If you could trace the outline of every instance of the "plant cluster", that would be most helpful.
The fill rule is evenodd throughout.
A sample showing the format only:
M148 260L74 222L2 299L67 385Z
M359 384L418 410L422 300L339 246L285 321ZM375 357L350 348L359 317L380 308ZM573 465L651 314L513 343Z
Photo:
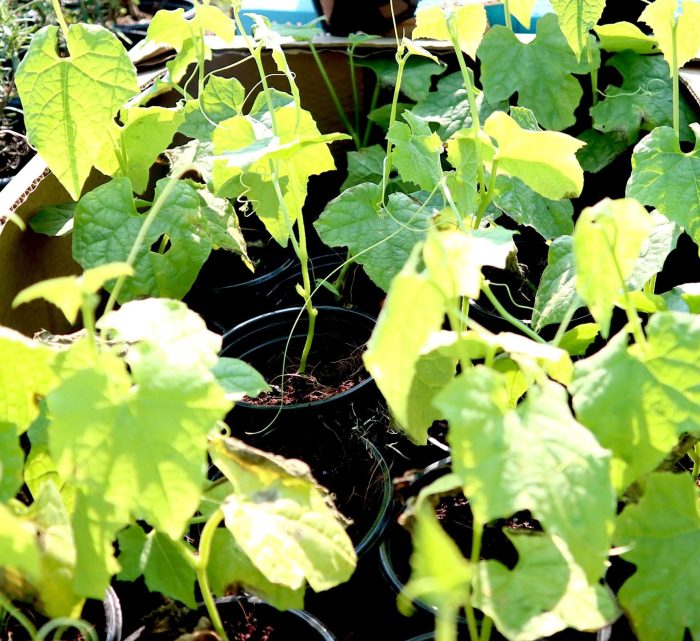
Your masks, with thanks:
M456 639L456 614L463 608L471 640L488 641L493 627L511 641L531 641L571 628L597 631L625 614L640 641L681 640L687 628L698 639L693 545L700 536L696 483L700 472L698 369L698 284L678 281L663 291L656 280L682 237L700 244L700 123L680 93L678 71L700 49L700 5L690 0L654 0L633 23L599 24L605 0L552 1L555 12L539 19L535 39L523 43L507 26L490 28L481 3L435 5L419 10L412 38L398 36L394 59L356 63L353 53L368 36L350 38L351 77L361 63L377 76L366 126L357 92L354 115L342 115L348 134L322 134L306 109L277 31L258 16L254 37L242 36L261 83L255 97L234 77L206 73L208 31L229 42L240 29L240 2L233 2L233 18L204 1L187 21L180 10L158 12L147 37L177 51L166 76L139 94L133 66L115 35L98 26L67 24L54 0L68 56L57 54L58 28L49 26L37 33L17 75L30 140L76 202L46 209L30 221L36 232L72 235L73 253L84 274L40 283L20 294L15 305L42 297L59 306L71 323L81 316L84 332L71 340L36 341L3 329L0 410L0 605L38 639L80 614L85 598L101 598L111 579L144 576L149 588L194 607L196 580L218 634L226 637L212 597L238 585L280 608L301 607L305 586L322 591L348 579L356 556L339 517L304 466L249 448L220 424L235 401L265 390L266 382L243 361L218 357L222 340L180 302L214 248L247 255L235 208L245 202L279 245L292 247L302 271L297 290L310 326L297 371L304 374L316 317L304 207L310 177L335 169L330 143L352 139L347 180L313 225L326 245L342 248L387 295L364 359L401 432L423 445L435 420L447 421L452 473L421 491L410 512L415 553L405 597L422 600L437 609L435 639ZM470 552L465 556L439 525L432 506L441 495L459 490L467 497L473 516ZM506 532L519 558L514 568L481 557L484 529L525 511L538 525L532 532ZM578 211L582 190L627 154L632 158L623 198L601 198ZM506 0L506 19L529 23L533 0ZM423 37L452 43L451 69L418 41ZM266 48L290 91L270 89L262 58ZM525 265L523 238L547 252L544 269ZM620 557L636 567L615 595L609 584ZM309 43L328 90L335 93L312 42L316 29L285 31ZM52 620L39 629L16 604L29 600ZM169 175L151 186L149 169L165 152ZM148 106L148 100L169 91L181 97L175 108ZM85 194L82 189L95 168L111 179ZM184 536L202 523L197 552ZM225 480L208 481L208 459ZM378 106L382 86L392 92L389 105ZM386 144L367 145L382 127ZM168 150L177 132L190 141Z

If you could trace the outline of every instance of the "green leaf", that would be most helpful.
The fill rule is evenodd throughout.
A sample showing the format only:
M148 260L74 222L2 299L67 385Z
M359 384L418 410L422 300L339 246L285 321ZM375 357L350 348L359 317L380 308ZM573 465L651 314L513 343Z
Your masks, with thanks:
M286 37L290 37L299 42L307 42L324 33L323 29L316 25L324 18L320 15L319 17L304 24L279 23L274 21L271 22L271 28L281 36Z
M15 497L17 491L21 488L23 481L24 455L19 443L16 426L12 423L0 422L0 502L4 502Z
M616 23L598 25L593 28L599 39L601 49L610 52L620 52L625 50L629 50L641 54L649 54L658 52L658 44L655 38L646 34L634 24L627 22L618 22Z
M119 111L123 127L113 126L113 135L119 146L115 147L111 141L105 145L106 151L97 164L98 169L107 175L127 177L131 180L133 191L139 194L143 193L148 186L150 169L160 153L164 151L172 141L174 135L184 118L182 109L172 109L161 107L133 107Z
M55 278L39 282L21 291L15 298L13 302L13 307L38 299L44 299L59 307L71 325L75 324L82 305L90 295L97 293L107 282L121 276L129 276L133 274L133 269L126 263L108 263L87 270L80 276L69 276Z
M73 219L76 203L67 203L62 205L50 206L42 207L35 216L30 219L29 224L32 230L41 234L60 237L71 232L73 228Z
M197 606L194 590L196 579L195 572L183 557L173 541L166 536L152 529L147 535L139 525L132 525L118 535L120 553L119 561L123 569L118 576L121 580L133 581L143 574L148 590L179 601L194 610Z
M394 165L399 172L403 180L410 182L429 192L440 182L442 174L440 159L443 149L442 141L437 134L432 132L426 120L414 115L409 111L404 111L403 116L407 122L395 122L388 131L387 138L394 146L392 158Z
M111 510L145 519L157 529L174 538L181 536L188 520L199 504L202 467L206 460L207 434L230 408L223 391L214 380L210 370L216 359L216 351L207 352L185 332L184 340L142 341L129 351L128 357L134 380L129 376L123 363L114 356L102 355L97 367L83 369L65 377L62 384L47 395L47 407L52 418L50 451L62 475L70 473L86 496L86 515L90 518L90 508L101 512L103 501L109 504ZM181 327L161 325L161 330L176 336L183 334ZM185 353L186 347L194 347L195 354ZM168 359L159 362L165 353Z
M4 504L0 503L0 568L0 577L8 574L12 577L13 571L19 572L20 576L36 584L40 581L41 572L40 561L40 553L37 538L37 527L26 519L17 516Z
M74 576L78 569L76 565L77 559L73 530L70 518L59 491L51 481L43 485L36 502L36 523L40 531L38 537L41 542L41 581L35 586L40 590L42 609L50 617L76 616L80 613L85 598L74 586Z
M640 255L642 245L652 231L653 221L649 213L634 199L605 200L592 207L585 208L577 221L573 241L574 262L576 275L576 291L589 308L594 318L600 325L602 338L607 338L614 305L625 288L627 280L631 275Z
M696 639L700 633L700 621L698 617L695 564L684 560L693 559L700 539L700 518L698 514L697 495L692 479L686 475L656 474L649 477L644 495L637 505L628 505L618 519L615 537L617 544L628 550L622 556L636 566L636 572L623 585L619 592L620 603L630 618L639 641L655 641L662 638L671 641L681 641L687 628Z
M18 332L7 328L0 328L0 422L14 424L18 434L22 434L39 414L39 399L47 393L58 381L51 367L55 352L51 349L27 338Z
M210 75L201 96L197 99L187 101L185 108L185 118L178 131L186 136L203 141L210 141L217 125L226 120L240 113L246 94L243 85L235 78L225 78L215 75Z
M578 138L586 145L577 151L577 157L584 171L592 173L597 173L610 164L630 146L631 142L627 137L617 132L606 134L591 128L586 130L579 134Z
M416 376L422 379L430 365L426 362L419 366L419 361L429 337L441 327L445 311L443 295L426 276L416 273L414 265L410 262L395 276L363 358L367 369L373 377L399 426L417 443L425 444L427 440L427 430L430 424L425 422L426 415L419 401L430 398L434 391L413 397ZM422 301L419 306L414 303L418 300Z
M245 554L228 531L218 528L215 533L212 541L211 558L217 561L208 564L207 571L212 592L216 595L223 596L229 594L236 594L240 588L261 598L266 602L280 610L297 609L303 609L304 601L304 588L293 590L285 586L271 582L265 576L252 562Z
M525 400L515 411L508 408L509 396L505 377L481 365L463 372L435 398L434 405L443 412L450 425L448 440L452 453L453 472L460 477L477 522L486 523L498 518L506 518L520 510L530 510L548 533L563 539L575 563L580 565L591 583L602 574L608 554L610 532L615 511L615 496L610 481L610 453L601 447L590 432L576 421L570 413L565 389L551 382L531 387ZM586 492L577 491L582 486L587 488Z
M433 76L439 75L444 69L444 65L427 59L410 57L406 62L402 76L401 90L403 94L411 100L417 102L426 98L429 93ZM357 66L367 68L373 71L380 86L386 88L394 88L397 80L398 67L394 59L375 59L369 58L355 62Z
M697 188L697 184L700 179L700 126L694 123L691 127L696 136L696 145L692 152L684 153L672 128L668 127L659 127L644 138L635 148L632 160L632 173L627 186L627 196L637 199L644 204L656 207L662 214L685 229L697 244L700 240L700 192Z
M67 43L69 57L61 58L58 52L58 29L54 26L45 27L33 36L30 48L17 71L16 82L22 105L29 140L73 199L77 200L92 168L98 162L104 141L105 131L109 130L120 107L138 91L136 72L124 48L114 34L100 26L76 24L69 28Z
M233 484L235 490L221 506L227 527L244 553L268 580L295 590L303 587L306 580L314 591L326 590L348 580L355 568L356 556L352 543L345 531L339 516L329 505L326 491L318 486L311 477L309 467L300 460L289 460L254 449L234 439L217 438L212 441L210 453L215 464Z
M527 106L534 112L538 122L546 129L563 130L575 123L574 111L580 102L582 91L579 81L572 75L588 73L590 69L587 61L579 62L560 30L555 14L546 14L537 21L537 34L534 40L527 44L521 43L513 33L504 27L496 26L489 30L479 48L478 55L481 62L481 80L486 100L493 104L509 99L517 91L519 105ZM594 50L594 67L599 65L599 52Z
M553 8L559 19L560 27L573 51L580 60L590 42L589 35L589 30L596 26L605 8L606 0L551 0Z
M212 371L219 360L217 355L221 348L221 336L208 330L203 319L179 301L149 298L125 304L118 310L102 317L98 322L98 328L107 330L110 338L128 345L128 349L124 357L129 366L135 382L145 385L165 389L175 389L187 379L192 387L207 387L216 380Z
M461 606L465 605L469 598L473 569L468 560L464 558L457 544L443 529L436 517L433 509L427 501L421 501L416 507L415 513L416 519L412 538L413 550L411 557L411 576L402 593L409 599L420 600L437 609L437 616L449 621L456 619Z
M651 27L666 61L670 67L675 64L676 70L682 67L689 61L695 58L700 48L700 6L693 0L656 0L645 8L638 19ZM676 49L674 57L673 34L675 29Z
M461 72L456 72L441 78L438 82L436 90L429 93L427 97L417 103L411 110L414 114L425 119L439 124L437 132L443 141L451 137L459 130L470 128L472 120L467 94ZM482 93L477 91L477 105L481 123L497 108L507 108L507 101L495 102L493 106L486 101Z
M133 264L135 275L126 281L119 296L119 303L143 296L158 296L182 298L189 290L211 250L211 244L204 230L199 197L196 190L180 180L163 203L162 209L151 226ZM93 190L81 199L76 209L73 239L73 257L86 269L109 263L126 261L143 224L144 216L136 210L130 180L121 178ZM164 254L150 248L165 236L170 246ZM165 188L168 179L162 179L156 186L156 201ZM107 285L110 292L113 285Z
M242 360L226 357L220 357L212 370L217 380L226 393L227 399L235 402L241 400L246 396L253 398L257 396L262 392L270 389L264 378L252 367Z
M579 420L593 432L602 444L613 452L612 470L615 487L620 491L653 470L676 444L683 432L700 432L698 383L700 376L698 364L698 339L700 335L700 318L683 313L665 312L653 315L647 326L647 344L627 347L627 337L624 333L614 338L603 350L585 360L576 363L571 388L574 409Z
M416 243L424 238L433 212L431 207L421 205L411 197L400 193L390 194L385 208L379 208L381 189L378 184L365 183L346 190L328 204L314 225L323 242L332 247L347 247L356 262L362 265L370 278L380 287L386 291L395 275L401 270Z
M507 534L518 553L518 564L510 571L498 561L489 560L480 562L476 584L475 605L493 620L498 630L511 641L532 641L550 636L567 628L587 631L599 629L614 621L619 615L612 593L605 587L590 582L572 558L565 544L558 536Z
M600 328L597 323L586 323L579 325L568 331L563 335L558 346L572 356L584 356L589 346L594 342L598 335Z
M361 148L359 151L352 151L348 152L347 157L348 166L346 178L340 189L344 191L349 188L367 182L378 182L382 179L384 162L386 158L386 153L384 149L381 145L371 145L373 146Z
M414 39L425 38L450 41L450 22L457 39L460 49L474 60L476 56L476 51L481 41L488 24L485 8L479 3L458 4L452 4L444 8L438 5L433 5L420 9L416 14L416 26L411 34Z
M623 78L621 86L608 85L605 90L605 98L590 109L595 129L605 133L617 132L631 143L636 140L640 130L649 131L661 126L671 126L673 122L673 88L668 65L661 56L644 56L627 50L612 57L605 65L615 68ZM681 123L683 140L692 140L692 134L688 127L694 119L694 114L685 99L681 98Z
M533 190L546 198L556 200L579 195L583 187L583 172L576 158L576 152L583 144L578 140L565 134L549 131L532 131L521 128L513 118L503 112L495 112L486 120L483 131L498 142L498 149L493 161L498 163L498 173L505 173L519 178Z
M633 290L642 288L651 278L662 270L668 256L676 246L681 231L677 225L655 210L650 214L653 226L649 235L643 243L632 273L627 282L627 287Z
M518 178L502 175L498 175L496 181L494 199L494 204L507 216L520 225L532 227L546 240L556 239L564 235L570 235L573 231L573 206L570 200L552 200L539 195Z

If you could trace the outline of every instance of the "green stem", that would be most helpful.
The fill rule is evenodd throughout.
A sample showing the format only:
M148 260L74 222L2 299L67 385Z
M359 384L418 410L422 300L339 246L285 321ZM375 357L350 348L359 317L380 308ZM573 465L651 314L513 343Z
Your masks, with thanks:
M447 20L449 36L458 61L464 84L467 95L471 117L471 128L474 139L477 165L477 175L480 192L483 194L485 189L485 183L484 172L480 142L480 135L481 129L478 109L474 85L462 51L459 44L457 31L453 21L452 15Z
M126 261L132 268L145 242L148 233L153 223L178 183L180 176L188 171L192 168L188 165L169 178L164 189L159 194L145 219L133 244ZM117 280L108 300L105 310L104 315L106 315L113 310L122 288L126 280L127 276L120 276Z
M1 591L0 594L0 609L3 609L19 623L25 630L31 639L36 639L38 635L36 627L31 622Z
M439 186L455 217L458 226L461 231L467 231L464 220L456 204L453 199L451 192L446 182L446 178L444 174L442 174ZM437 161L440 162L439 156Z
M472 531L472 542L470 562L472 567L475 572L474 577L479 576L476 572L480 558L480 554L483 531L483 525L473 516ZM470 638L476 641L479 640L478 626L477 626L475 614L470 595L470 597L467 601L465 609Z
M510 31L513 31L512 19L509 4L509 0L504 0L503 5L504 7L505 25Z
M349 49L349 65L354 112L354 129L359 137L360 127L360 101L356 78L356 67L354 59L354 55L356 44L352 44Z
M91 641L98 641L97 635L93 626L84 621L65 617L61 617L49 621L38 630L35 637L32 637L33 641L43 641L53 630L60 630L64 631L69 628L75 628L80 631L82 637Z
M598 71L594 64L592 47L589 40L587 48L587 54L590 72L591 87L592 93L592 102L593 106L598 105Z
M672 41L672 60L671 69L673 85L673 126L677 138L680 139L680 102L679 77L677 47L677 34L678 20L674 20L671 31Z
M564 335L568 329L568 327L575 313L579 306L579 300L577 296L567 310L558 328L555 336L551 343L553 346L558 347Z
M487 616L484 616L481 626L481 632L480 641L490 641L491 634L493 627L493 622L491 618Z
M54 11L62 33L67 43L68 39L68 26L63 15L60 0L52 0Z
M435 641L457 641L457 632L456 613L451 609L445 611L441 610L438 610L435 620ZM477 640L478 640L478 637L470 637Z
M526 335L539 343L546 343L546 341L530 328L521 321L509 313L501 304L493 293L486 281L482 282L482 290L494 307L503 318Z
M370 114L376 107L378 102L380 91L380 85L378 81L374 84L374 87L370 103ZM368 146L370 136L373 125L373 121L367 118L367 123L362 140L361 146L364 147Z
M696 443L693 448L688 452L689 455L693 461L693 465L692 476L693 480L697 482L698 478L700 475L700 452Z
M354 262L349 249L346 254L346 257L339 274L332 286L337 290L339 294L344 286L345 279L348 271L350 267Z
M396 115L398 102L404 69L408 56L403 54L403 47L400 47L396 54L396 60L398 65L396 83L393 96L390 114L389 131L396 120ZM381 203L385 202L386 191L388 184L392 166L393 144L389 141L387 147L387 154L383 171L381 195Z
M313 42L309 41L309 48L318 68L319 72L328 91L337 113L343 125L352 137L357 149L360 149L360 140L356 128L351 124L344 111L334 87L330 80L324 65ZM354 87L354 71L352 81Z
M497 177L498 159L494 159L492 163L489 183L486 191L481 193L480 201L480 205L475 218L473 229L479 229L483 217L489 205L493 200L495 193L495 186Z

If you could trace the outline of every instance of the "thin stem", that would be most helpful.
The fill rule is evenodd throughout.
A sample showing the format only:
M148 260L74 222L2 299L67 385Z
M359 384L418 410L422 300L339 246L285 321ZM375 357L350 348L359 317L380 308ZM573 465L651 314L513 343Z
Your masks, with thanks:
M446 183L446 179L443 173L439 185L444 197L447 201L455 217L458 226L461 231L467 231L463 218L452 196L450 189ZM438 157L438 164L440 161Z
M54 630L60 631L62 636L66 629L73 627L80 631L83 637L93 641L98 641L97 635L93 626L84 621L65 617L61 617L49 621L38 630L35 637L31 637L35 641L43 641Z
M495 193L495 186L497 177L498 159L494 159L492 163L489 183L486 191L481 193L480 204L477 214L474 221L474 225L473 229L479 229L483 216L488 208L489 205L493 200Z
M408 56L403 54L403 46L397 51L396 58L398 66L397 73L396 84L392 101L389 125L389 131L396 120L396 115L398 102L405 64ZM387 153L385 161L382 180L381 199L382 204L385 201L386 191L392 167L393 144L389 141L387 147Z
M493 627L493 622L491 618L487 616L484 616L481 626L481 632L480 641L490 641L491 634Z
M349 65L354 112L354 129L359 137L360 127L360 101L356 78L356 67L354 59L354 55L356 44L352 44L349 49Z
M680 102L679 79L677 45L677 34L678 20L674 20L671 31L672 41L672 60L671 69L673 85L673 126L677 138L680 139Z
M693 448L688 452L689 455L693 461L692 477L694 481L697 481L700 474L700 452L696 443Z
M595 107L598 103L598 71L594 64L592 47L589 39L589 42L587 48L587 54L590 72L591 87L592 93L592 103Z
M380 83L377 81L374 86L374 87L370 103L370 114L376 107L378 102L380 91ZM370 135L373 125L372 119L367 118L367 125L366 125L362 141L361 146L364 147L368 146Z
M60 0L52 0L52 3L56 17L63 35L67 43L68 39L68 26L63 15Z
M356 128L351 124L344 111L334 87L330 80L324 65L313 42L309 41L309 48L318 68L319 72L328 91L332 101L340 119L347 131L352 137L357 149L360 149L360 140ZM354 70L352 76L352 82L354 88Z
M345 260L342 266L339 274L337 278L333 284L333 286L338 292L338 297L341 291L344 286L345 279L348 271L350 267L354 262L354 261L351 255L350 250L348 250L346 256Z
M509 313L501 304L493 293L486 281L482 282L482 290L494 307L503 318L526 335L539 343L546 343L546 341L530 328L521 321Z
M476 570L480 559L480 554L483 529L483 525L473 516L472 531L472 543L470 561L473 570ZM465 610L470 638L476 641L480 640L473 606L471 602L471 595L467 601ZM474 576L478 576L475 572Z
M0 609L3 609L19 623L25 630L31 639L36 639L38 635L36 627L31 622L1 591L0 594Z
M551 343L553 346L558 347L564 335L568 329L568 327L580 303L578 297L575 297L565 314L558 328L555 336Z
M457 624L455 618L455 613L450 609L446 611L439 610L436 615L435 622L435 641L457 641ZM478 637L470 637L474 639L478 639Z
M448 30L452 46L456 54L466 91L472 120L471 125L472 134L474 138L476 159L477 163L477 175L480 192L483 194L485 187L484 171L483 166L480 142L480 134L481 128L474 86L462 51L459 44L457 31L452 16L447 19Z
M509 4L509 0L504 0L503 5L504 7L505 25L510 31L513 31L512 19Z

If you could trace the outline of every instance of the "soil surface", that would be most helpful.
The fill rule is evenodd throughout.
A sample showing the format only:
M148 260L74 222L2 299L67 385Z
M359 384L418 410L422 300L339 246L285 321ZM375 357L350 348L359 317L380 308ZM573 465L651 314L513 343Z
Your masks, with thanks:
M0 116L0 178L8 178L14 176L30 159L33 156L34 152L29 146L24 136L25 131L22 119L18 115L9 113Z

